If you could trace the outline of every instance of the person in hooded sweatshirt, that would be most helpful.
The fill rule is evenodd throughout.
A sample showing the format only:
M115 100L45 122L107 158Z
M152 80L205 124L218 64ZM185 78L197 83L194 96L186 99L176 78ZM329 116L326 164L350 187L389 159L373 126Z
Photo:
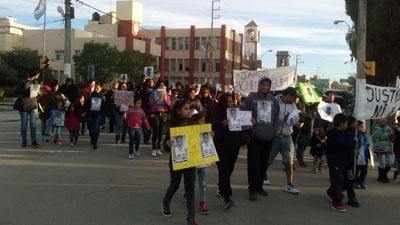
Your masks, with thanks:
M247 147L248 148L247 157L248 188L249 194L249 198L252 202L257 200L258 195L267 196L268 194L262 187L266 169L267 163L272 145L274 121L275 121L279 111L279 105L274 95L270 92L271 88L271 80L266 77L260 79L258 88L258 92L252 93L247 97L242 110L252 111L252 121L254 126L250 133L251 140Z

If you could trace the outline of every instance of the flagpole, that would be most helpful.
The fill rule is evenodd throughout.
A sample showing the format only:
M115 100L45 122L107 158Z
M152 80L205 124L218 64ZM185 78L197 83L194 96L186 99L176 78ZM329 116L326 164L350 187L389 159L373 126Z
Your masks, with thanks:
M46 0L43 1L45 1L44 6L44 14L43 31L43 38L42 49L43 55L42 53L42 58L45 58L46 46L46 30L47 8L47 4ZM42 85L44 85L45 77L45 68L43 68L42 71Z

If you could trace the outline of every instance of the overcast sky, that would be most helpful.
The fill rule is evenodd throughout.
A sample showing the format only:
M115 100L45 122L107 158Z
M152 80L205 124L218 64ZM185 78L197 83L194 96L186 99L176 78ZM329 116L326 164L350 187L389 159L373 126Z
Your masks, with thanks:
M332 24L334 20L344 20L352 27L352 22L345 12L345 0L222 0L214 4L219 10L214 11L215 16L221 17L214 20L214 27L219 27L224 24L238 32L243 33L245 25L253 20L260 26L262 35L260 56L265 53L262 58L264 67L275 68L275 55L276 51L289 51L291 55L291 65L295 64L297 54L301 60L298 68L299 74L317 75L322 78L329 78L337 80L341 78L345 78L356 72L356 63L345 63L350 60L348 47L345 39L345 35L348 29L347 25L343 23L336 25ZM147 29L158 28L163 25L172 28L188 28L192 25L199 27L211 27L211 0L142 0L137 2L143 3L143 22L142 27ZM39 0L13 0L0 5L0 17L8 16L17 18L17 23L38 27L42 27L43 17L37 22L33 17L33 11ZM48 28L62 28L64 25L57 11L57 6L64 6L64 0L47 0L47 21L52 23L48 24ZM95 10L71 0L75 10L75 18L72 22L73 28L82 28L88 21ZM115 10L115 0L81 0L85 3L106 12ZM274 52L265 52L270 49Z

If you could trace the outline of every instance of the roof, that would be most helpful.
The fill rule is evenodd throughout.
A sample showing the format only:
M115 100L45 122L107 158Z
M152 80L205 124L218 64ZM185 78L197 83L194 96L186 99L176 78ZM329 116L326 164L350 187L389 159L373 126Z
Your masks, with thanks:
M253 20L249 22L246 26L246 27L251 26L258 26Z

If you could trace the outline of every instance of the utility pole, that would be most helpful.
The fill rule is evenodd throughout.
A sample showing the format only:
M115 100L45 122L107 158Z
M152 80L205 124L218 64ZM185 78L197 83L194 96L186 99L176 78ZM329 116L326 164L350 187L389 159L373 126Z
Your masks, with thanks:
M65 17L64 15L65 21L65 38L64 57L64 80L67 78L71 78L71 1L69 0L65 0Z
M211 32L210 39L211 37L210 43L208 47L209 47L209 67L209 76L212 77L213 67L213 63L212 58L213 58L212 56L214 48L214 40L213 29L214 19L218 19L220 18L219 14L218 16L214 16L214 11L216 11L220 10L220 7L216 8L214 8L214 3L216 2L220 2L220 0L212 0L212 4L211 19ZM209 83L209 80L208 81Z
M363 70L365 60L366 60L366 26L367 4L367 0L359 0L358 24L357 29L357 78L361 79L365 79L365 74Z

